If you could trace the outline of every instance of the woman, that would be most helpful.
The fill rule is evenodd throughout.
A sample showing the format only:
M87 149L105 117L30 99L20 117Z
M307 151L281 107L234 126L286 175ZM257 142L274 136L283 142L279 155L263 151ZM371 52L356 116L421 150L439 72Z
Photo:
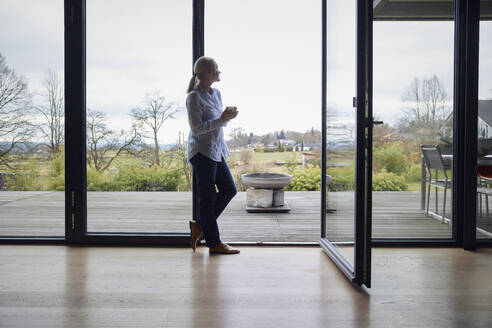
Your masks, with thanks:
M191 129L188 142L188 160L192 164L197 187L198 201L198 216L195 222L190 220L191 244L193 252L203 233L210 254L236 254L240 251L220 241L217 219L230 201L237 193L235 185L225 159L230 155L225 142L222 128L231 120L235 118L238 113L235 107L228 107L223 111L220 91L211 87L214 82L220 81L220 72L215 61L209 57L200 57L194 64L194 74L190 81L186 103L189 124Z

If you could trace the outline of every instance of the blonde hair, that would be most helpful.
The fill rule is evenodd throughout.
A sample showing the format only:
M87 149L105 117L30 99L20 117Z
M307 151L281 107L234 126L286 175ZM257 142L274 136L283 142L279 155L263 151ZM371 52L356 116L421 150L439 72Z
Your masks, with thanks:
M201 78L203 78L204 73L209 72L214 70L217 65L214 59L210 57L207 57L203 56L199 58L195 62L194 66L194 70L192 78L190 80L189 85L187 91L187 93L191 92L196 86L198 82Z

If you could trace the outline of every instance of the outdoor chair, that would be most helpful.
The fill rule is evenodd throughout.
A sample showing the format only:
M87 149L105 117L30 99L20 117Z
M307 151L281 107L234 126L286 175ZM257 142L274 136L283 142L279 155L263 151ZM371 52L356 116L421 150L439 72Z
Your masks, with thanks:
M492 196L492 188L487 187L492 184L492 165L478 165L476 170L479 180L477 188L477 194L480 196L479 201L480 212L479 213L480 217L482 217L482 195L486 196L485 197L487 220L488 225L490 222L488 196Z
M429 211L430 193L431 187L435 187L435 212L436 216L439 216L438 211L438 189L444 189L442 219L443 224L445 221L446 200L447 190L451 188L451 181L448 177L447 170L451 169L451 163L445 163L438 145L422 145L421 149L428 176L426 181L427 187L427 196L426 215L429 216ZM441 178L438 175L442 171Z

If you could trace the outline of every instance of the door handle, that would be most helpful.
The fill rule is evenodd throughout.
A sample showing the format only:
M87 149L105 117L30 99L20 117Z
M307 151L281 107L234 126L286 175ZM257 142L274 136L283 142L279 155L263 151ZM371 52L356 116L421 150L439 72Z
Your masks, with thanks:
M376 125L382 125L385 123L382 121L373 121L373 126Z

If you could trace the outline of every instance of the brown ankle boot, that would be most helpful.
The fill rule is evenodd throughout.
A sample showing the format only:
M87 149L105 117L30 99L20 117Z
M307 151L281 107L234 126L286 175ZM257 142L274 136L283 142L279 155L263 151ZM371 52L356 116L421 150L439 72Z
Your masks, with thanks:
M209 251L210 254L235 254L240 253L240 250L238 249L233 248L227 244L226 243L222 243L217 246L213 248L210 248Z
M189 221L190 229L191 233L190 240L191 246L193 250L194 253L198 242L201 238L203 233L202 229L199 223L195 221Z

